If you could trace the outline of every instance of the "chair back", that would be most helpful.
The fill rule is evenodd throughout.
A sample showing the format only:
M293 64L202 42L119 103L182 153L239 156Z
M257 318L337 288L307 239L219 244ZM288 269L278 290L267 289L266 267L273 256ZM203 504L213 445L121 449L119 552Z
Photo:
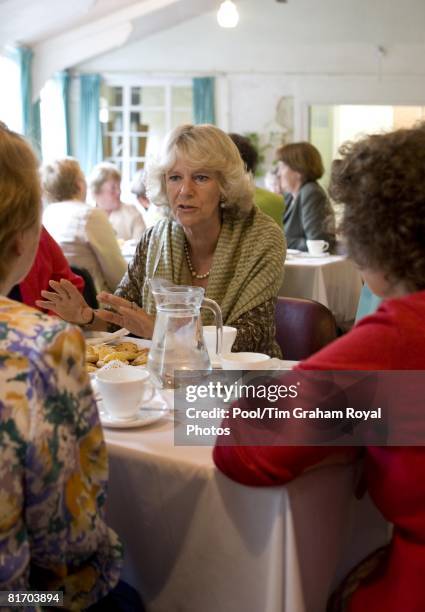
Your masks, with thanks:
M337 328L335 318L329 309L320 303L313 300L287 297L278 297L275 316L276 330L276 339L282 351L283 358L289 360L303 360L337 338Z
M97 293L93 279L91 275L87 269L74 266L70 266L72 271L83 278L85 283L83 291L83 296L87 303L91 308L96 309L99 307L97 299Z

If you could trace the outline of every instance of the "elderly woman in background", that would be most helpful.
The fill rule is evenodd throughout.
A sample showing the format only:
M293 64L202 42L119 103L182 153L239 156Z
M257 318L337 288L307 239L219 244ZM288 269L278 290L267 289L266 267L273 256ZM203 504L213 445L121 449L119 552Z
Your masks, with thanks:
M155 304L148 281L154 277L163 278L177 285L197 285L205 288L206 296L216 301L221 307L224 323L239 329L233 351L258 351L279 357L280 352L275 340L275 309L276 297L282 281L285 246L282 232L274 221L253 205L253 186L234 143L222 130L210 125L183 125L172 131L167 138L159 161L150 167L147 178L148 194L154 204L171 209L171 218L162 220L145 232L127 272L114 297L103 293L100 298L117 312L93 311L83 302L80 296L68 282L50 284L55 291L43 293L45 300L39 304L54 310L62 317L79 323L100 326L99 319L125 327L140 336L152 338L155 315ZM204 313L204 323L209 320Z
M89 177L88 182L91 195L97 206L106 213L118 239L126 241L131 240L139 241L146 228L142 215L134 205L121 203L121 175L117 168L113 164L106 162L102 162L94 167Z
M131 187L131 192L136 196L138 205L144 221L146 228L153 226L159 220L167 216L164 206L160 208L151 203L147 195L146 182L146 174L145 170L140 170L134 175Z
M371 290L383 300L376 313L365 317L348 333L300 364L297 369L333 371L425 370L425 127L424 123L418 127L370 137L341 147L342 159L334 162L331 181L331 193L336 201L345 204L342 225L350 257L356 262ZM364 479L371 497L384 517L395 526L390 544L372 553L355 568L332 598L327 612L365 612L374 611L397 612L419 612L425 609L425 485L422 477L425 472L425 448L421 446L370 446L365 447L365 468ZM350 457L358 448L313 446L235 447L217 446L214 452L215 460L221 470L236 481L247 485L270 486L281 485L338 453ZM410 401L407 406L399 405L410 429L409 415ZM253 406L243 401L241 408L248 409ZM389 430L390 440L397 436L397 432ZM387 412L389 419L384 425L391 423L391 412Z
M41 173L44 195L48 203L43 215L43 223L48 231L60 245L70 265L86 269L92 277L97 290L114 291L125 273L127 265L122 255L112 227L105 213L85 203L86 193L86 181L77 160L70 158L64 158L43 166Z
M278 168L278 174L282 190L285 194L286 209L283 219L288 248L307 251L307 240L325 240L329 245L331 251L335 245L335 221L333 209L324 190L316 181L324 175L324 169L320 153L314 146L307 142L301 142L285 145L277 150Z
M106 494L107 458L99 417L85 368L84 343L80 331L25 305L4 297L30 270L40 240L41 194L36 157L23 139L0 123L0 312L1 324L0 347L0 449L1 535L0 590L63 590L65 608L76 610L85 609L105 596L118 583L122 552L117 536L104 523Z

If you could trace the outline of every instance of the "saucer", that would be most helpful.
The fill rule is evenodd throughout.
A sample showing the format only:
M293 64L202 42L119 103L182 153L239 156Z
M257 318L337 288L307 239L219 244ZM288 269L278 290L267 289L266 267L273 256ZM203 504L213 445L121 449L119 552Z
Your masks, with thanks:
M121 419L113 417L103 410L102 400L97 400L99 411L100 420L103 426L107 428L125 429L129 429L143 427L158 421L169 413L168 407L164 405L157 407L147 405L146 407L141 407L136 415L128 419Z
M308 252L304 252L300 255L303 257L308 258L325 258L330 256L330 254L329 252L325 252L318 254L312 254Z

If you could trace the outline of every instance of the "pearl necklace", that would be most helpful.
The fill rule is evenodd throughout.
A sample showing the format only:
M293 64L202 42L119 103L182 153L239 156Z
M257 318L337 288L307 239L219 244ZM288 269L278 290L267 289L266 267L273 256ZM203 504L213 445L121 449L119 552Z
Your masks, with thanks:
M199 274L194 270L192 262L190 258L189 249L187 241L185 241L184 244L184 249L186 257L187 264L190 272L192 276L193 277L199 280L201 280L209 277L210 273L211 270L203 274Z

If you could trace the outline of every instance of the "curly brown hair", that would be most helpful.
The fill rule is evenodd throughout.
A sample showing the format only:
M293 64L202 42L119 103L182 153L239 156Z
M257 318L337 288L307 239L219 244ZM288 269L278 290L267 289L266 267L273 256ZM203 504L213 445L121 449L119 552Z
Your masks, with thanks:
M303 183L318 180L324 175L324 168L320 152L311 143L305 142L298 142L285 145L279 148L276 153L276 159L284 163L294 171L301 173Z
M369 136L356 142L345 143L339 150L342 158L333 162L331 175L330 194L337 203L344 204L344 209L341 228L346 237L348 253L360 267L383 272L389 281L401 281L412 291L425 288L425 122L411 129L401 129L390 133Z

